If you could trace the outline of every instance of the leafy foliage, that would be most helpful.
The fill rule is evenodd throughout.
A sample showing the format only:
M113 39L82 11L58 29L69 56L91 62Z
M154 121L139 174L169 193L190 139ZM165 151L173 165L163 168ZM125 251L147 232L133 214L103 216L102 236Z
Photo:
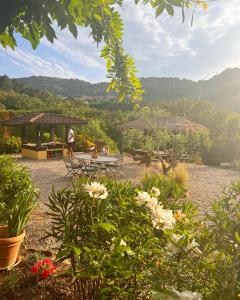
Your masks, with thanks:
M13 136L9 136L8 138L3 138L0 143L0 153L7 153L5 154L14 153L20 153L21 151L21 138Z
M27 172L25 169L15 164L12 158L5 156L0 156L0 208L1 206L0 215L0 220L1 224L8 222L8 233L10 237L18 235L22 233L31 211L35 205L35 201L37 193L33 186L33 185Z
M57 192L53 191L50 197L48 205L51 211L52 223L49 234L55 238L60 242L60 247L58 255L59 260L67 257L71 257L73 273L76 279L76 285L80 280L82 292L84 292L84 280L93 281L98 279L98 287L95 286L95 291L99 289L98 299L115 298L124 298L140 296L145 297L148 290L148 281L145 276L154 265L156 261L164 242L164 238L161 231L154 230L148 209L144 206L139 206L136 201L136 193L139 188L135 186L130 182L119 182L104 179L100 182L106 187L109 196L105 199L93 198L85 191L86 178L76 182L71 189L67 189ZM161 186L170 184L166 182ZM162 241L158 238L163 237ZM169 196L165 194L166 199Z

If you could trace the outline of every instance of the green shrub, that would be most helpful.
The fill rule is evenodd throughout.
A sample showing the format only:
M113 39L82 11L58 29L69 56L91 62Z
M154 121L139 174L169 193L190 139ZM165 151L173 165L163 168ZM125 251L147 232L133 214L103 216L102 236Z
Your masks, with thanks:
M71 257L72 275L75 279L75 287L76 297L87 299L91 298L90 293L97 299L180 299L188 295L193 299L218 300L216 299L232 300L237 299L240 292L239 275L240 258L239 254L240 240L239 226L240 222L240 183L233 184L223 195L223 199L213 204L213 212L203 219L198 216L196 208L192 203L183 198L185 190L185 181L179 179L179 175L172 174L168 176L147 174L141 186L136 186L129 182L119 182L103 179L98 183L83 179L75 182L72 188L52 193L49 205L52 224L49 235L56 238L61 245L57 257L61 259Z
M99 148L103 146L108 146L111 152L116 152L118 151L116 143L110 138L102 128L101 124L99 120L91 120L88 124L88 125L82 127L81 134L85 133L84 134L88 135L93 143L99 147Z
M21 142L22 144L21 138L14 136L10 136L10 137L3 139L0 143L0 153L4 153L8 154L10 153L14 153L16 154L21 152Z
M150 273L155 266L167 242L167 232L175 232L171 222L175 223L175 214L183 216L194 211L190 204L185 204L183 212L179 211L180 204L179 199L182 189L175 179L163 177L151 178L145 179L143 186L144 190L149 192L142 192L142 186L135 186L130 182L119 182L112 180L102 179L100 184L95 182L86 187L86 179L75 182L72 188L52 193L49 200L50 215L53 220L49 235L57 239L61 246L57 258L62 259L66 257L71 257L73 275L79 278L76 288L82 297L88 288L95 286L96 299L134 299L134 297L146 297L150 292ZM163 218L161 223L157 223L151 206L146 206L141 201L145 196L159 204L160 213L168 215L169 220ZM176 201L171 204L170 198ZM160 195L157 188L161 189ZM162 205L167 209L162 209ZM155 190L151 189L155 186Z
M90 149L95 147L95 145L92 140L88 135L84 134L78 134L80 135L76 135L75 139L75 143L74 148L75 146L75 151L87 152L91 150Z

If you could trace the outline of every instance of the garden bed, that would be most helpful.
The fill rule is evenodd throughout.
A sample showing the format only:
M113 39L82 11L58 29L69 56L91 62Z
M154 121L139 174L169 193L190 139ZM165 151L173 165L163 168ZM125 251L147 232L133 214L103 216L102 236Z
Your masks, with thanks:
M0 299L12 300L17 299L32 299L36 300L41 299L75 299L72 292L71 287L71 278L66 275L60 275L65 272L69 265L65 263L58 264L55 275L46 279L37 280L36 275L31 272L31 268L35 260L39 257L45 254L51 255L51 253L47 251L43 253L32 250L21 250L21 263L13 269L11 270L0 271ZM51 256L49 257L53 259L55 257Z

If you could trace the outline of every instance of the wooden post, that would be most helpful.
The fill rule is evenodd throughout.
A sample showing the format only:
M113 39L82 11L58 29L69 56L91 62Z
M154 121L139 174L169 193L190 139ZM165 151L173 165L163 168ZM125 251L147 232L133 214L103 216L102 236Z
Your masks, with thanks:
M56 128L52 127L50 129L50 142L54 142L54 139L55 129Z
M27 143L26 132L26 128L27 127L23 126L21 128L21 133L22 145Z
M41 147L41 127L40 126L36 126L36 148L38 151Z

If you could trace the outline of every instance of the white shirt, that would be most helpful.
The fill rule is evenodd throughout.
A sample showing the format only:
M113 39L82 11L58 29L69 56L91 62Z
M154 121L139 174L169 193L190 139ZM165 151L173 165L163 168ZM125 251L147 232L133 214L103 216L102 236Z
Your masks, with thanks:
M74 133L72 129L69 129L68 134L68 143L73 143L74 141Z

